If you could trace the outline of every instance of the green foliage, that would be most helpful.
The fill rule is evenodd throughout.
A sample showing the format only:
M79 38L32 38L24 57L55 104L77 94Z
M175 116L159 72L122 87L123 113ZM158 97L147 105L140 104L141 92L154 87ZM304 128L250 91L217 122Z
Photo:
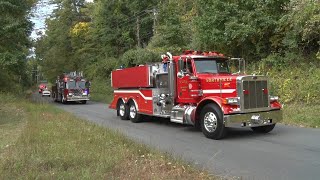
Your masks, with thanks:
M120 64L124 66L125 67L129 67L136 66L141 64L145 64L149 62L159 62L161 56L147 49L143 49L139 48L140 49L136 49L130 50L124 53L122 57L120 59Z
M112 101L113 97L113 90L111 87L111 82L110 77L107 78L103 78L99 76L92 80L92 85L90 91L91 89L91 99L95 101L101 101L106 103L110 103Z
M274 1L257 1L253 0L229 1L220 1L198 0L199 5L198 12L199 10L199 15L194 22L196 29L195 36L196 48L211 50L216 50L231 54L234 56L243 57L249 60L258 60L263 57L265 57L272 52L270 40L268 39L275 35L274 30L277 24L277 21L284 12L282 8L288 0Z
M94 42L97 44L96 47L98 56L105 57L118 57L128 50L137 47L139 43L142 45L147 44L150 39L152 35L152 19L151 12L148 12L155 4L156 1L152 0L130 0L132 1L124 0L118 1L97 1L94 6L93 15L92 30ZM137 27L140 23L140 42L138 42L137 35Z
M31 7L34 2L30 0L26 1L14 0L1 0L0 3L0 64L0 91L20 91L23 86L29 85L29 82L26 65L26 58L30 44L28 37L31 31L32 26L31 22L27 18L28 13Z
M286 50L297 51L302 50L302 52L306 54L319 52L320 42L320 5L319 1L315 0L292 0L289 5L289 12L279 19L277 31L283 36L282 42L278 46L285 48Z
M320 106L319 104L310 104L310 105L303 103L291 103L293 104L288 104L283 107L284 114L283 119L283 123L285 124L296 125L302 127L308 127L319 128L320 126L319 116Z
M274 54L263 60L257 64L249 66L250 73L260 74L264 74L269 76L271 81L271 93L280 96L280 101L286 104L291 103L318 104L320 104L318 98L320 95L320 63L310 61L309 63L302 62L303 56L291 53L287 53L284 57L278 54Z
M83 69L84 60L81 58L74 58L79 57L75 47L81 46L83 43L83 41L76 41L72 36L72 30L77 23L86 20L86 15L81 11L78 10L84 6L84 0L57 0L55 1L60 7L54 11L54 16L58 18L47 19L48 30L46 31L46 35L39 39L36 44L36 53L38 58L42 60L42 68L46 75L49 80L53 81L56 77L58 75L64 72L73 71L82 71ZM76 42L81 43L78 46Z
M154 35L148 47L148 48L153 49L159 52L165 52L169 51L171 52L178 53L187 48L191 42L191 38L192 30L190 25L192 21L191 20L190 13L192 9L188 9L193 2L188 0L176 1L172 0L168 0L159 3L160 10L159 11L159 23L156 30L157 33Z
M104 59L99 59L98 61L93 63L86 68L85 73L88 78L91 79L97 78L97 76L101 77L102 78L106 78L110 77L110 72L118 66L118 61L116 58L110 57L112 58L108 57Z

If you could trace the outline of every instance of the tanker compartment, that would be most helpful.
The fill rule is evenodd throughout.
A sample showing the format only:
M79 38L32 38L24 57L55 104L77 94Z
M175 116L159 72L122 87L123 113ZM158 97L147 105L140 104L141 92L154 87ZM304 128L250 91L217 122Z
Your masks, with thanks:
M163 72L161 73L156 73L155 76L155 82L156 88L152 88L153 104L153 113L155 116L166 117L170 117L171 110L172 108L172 104L170 96L169 87L169 83L168 74L167 72Z
M112 86L114 89L127 88L147 88L154 87L153 73L153 69L155 69L150 65L144 65L142 66L132 67L130 68L120 69L113 71L112 70L111 76L112 82Z

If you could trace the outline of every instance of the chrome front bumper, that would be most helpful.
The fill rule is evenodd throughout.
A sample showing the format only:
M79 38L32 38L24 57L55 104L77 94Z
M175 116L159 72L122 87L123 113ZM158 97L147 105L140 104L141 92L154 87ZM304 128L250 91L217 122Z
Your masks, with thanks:
M282 121L283 117L282 114L282 110L271 110L273 111L261 112L254 112L252 113L240 114L224 115L224 121L225 127L252 127L263 126L277 123L281 121Z
M68 96L67 101L85 101L83 100L88 101L89 99L89 97L82 97L78 96L80 97L74 96L73 97L69 97Z

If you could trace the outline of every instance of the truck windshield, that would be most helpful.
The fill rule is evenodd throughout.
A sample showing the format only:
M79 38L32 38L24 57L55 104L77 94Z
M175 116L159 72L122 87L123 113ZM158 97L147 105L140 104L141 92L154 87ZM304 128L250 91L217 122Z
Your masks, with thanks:
M76 87L76 82L74 81L68 81L67 85L68 89L75 89Z
M79 88L84 89L86 88L86 83L83 81L79 81L78 84Z
M72 89L79 88L83 89L87 86L85 86L85 82L83 81L68 81L68 89Z
M195 59L194 61L196 68L197 73L230 73L227 61L226 60L212 59Z

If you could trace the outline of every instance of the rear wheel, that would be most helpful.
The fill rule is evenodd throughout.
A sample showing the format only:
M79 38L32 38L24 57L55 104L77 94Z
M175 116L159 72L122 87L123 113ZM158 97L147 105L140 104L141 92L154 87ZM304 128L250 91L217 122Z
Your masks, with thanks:
M275 124L270 125L256 127L251 127L252 130L257 133L267 133L273 130L275 126Z
M221 139L225 136L226 132L226 129L223 123L223 115L220 109L217 105L213 104L207 104L202 110L200 116L200 121L201 129L203 133L207 138L214 139L216 140Z
M138 114L137 109L134 103L132 101L129 105L129 117L132 122L135 123L141 122L142 119L140 114Z
M129 113L128 106L122 101L119 103L118 112L119 115L122 120L128 120L129 118Z

